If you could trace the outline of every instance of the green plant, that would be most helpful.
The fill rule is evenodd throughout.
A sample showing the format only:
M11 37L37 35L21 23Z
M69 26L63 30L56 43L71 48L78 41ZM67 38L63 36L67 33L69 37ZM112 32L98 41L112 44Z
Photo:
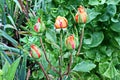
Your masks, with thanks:
M18 79L23 80L27 79L34 80L44 80L48 79L55 80L59 79L62 80L119 80L120 78L120 59L119 54L120 40L119 35L120 29L120 0L75 0L77 1L69 0L70 1L64 0L38 0L24 1L20 2L21 0L18 1L21 7L21 4L28 5L28 8L25 7L25 12L23 12L26 16L26 11L28 12L29 16L26 23L25 24L17 22L18 21L18 17L16 21L15 22L14 16L8 16L9 19L12 24L10 27L17 31L19 35L20 36L22 36L17 40L14 39L15 34L11 34L6 30L8 27L6 27L5 31L1 30L0 31L0 36L2 36L1 40L6 39L5 43L2 40L0 46L1 56L2 54L1 60L1 64L3 64L2 62L5 58L11 65L13 62L15 57L16 60L20 55L22 58L18 67L21 67L15 71L17 71L15 76L14 79L16 80ZM29 52L31 51L30 46L32 44L34 44L38 46L41 50L40 49L41 56L40 58L34 59L35 58L29 56ZM43 24L44 23L45 28L42 32L36 29L41 29L42 26L37 24L39 17ZM8 56L7 51L18 53L20 53L16 55L12 53L12 56ZM67 18L62 20L61 19L57 21L56 20L57 16L61 16ZM78 7L86 10L79 11L77 9ZM63 25L59 25L59 24L63 24L64 22L66 30L63 29ZM2 70L0 70L0 79L2 74L4 74ZM18 23L21 27L16 29L16 25L18 25ZM12 46L8 46L7 42L8 42L13 45ZM60 32L57 32L58 27ZM84 6L84 8L81 7L80 5ZM13 30L9 29L7 29L11 31ZM12 2L9 4L13 4ZM83 12L81 11L85 11L85 13ZM22 29L20 30L18 31L18 29ZM0 12L2 11L1 9ZM5 22L8 23L10 22ZM57 30L56 28L57 25ZM67 27L66 26L67 23ZM4 59L3 58L4 55Z

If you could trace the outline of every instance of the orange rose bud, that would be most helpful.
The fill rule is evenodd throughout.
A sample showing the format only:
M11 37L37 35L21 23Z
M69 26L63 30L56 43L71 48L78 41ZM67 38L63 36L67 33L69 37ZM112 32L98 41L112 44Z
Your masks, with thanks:
M41 51L39 49L36 45L33 44L29 47L31 47L30 56L34 58L40 58L41 55Z
M86 23L87 19L87 12L86 12L84 7L80 5L80 8L79 6L78 11L75 16L75 19L77 23Z
M67 38L65 41L65 44L68 50L69 49L75 49L76 43L75 45L75 40L74 35L72 35L68 37Z
M64 17L58 16L56 19L55 24L54 24L56 29L62 29L67 28L68 24L68 22L66 18Z
M41 22L40 18L38 18L37 22L34 26L34 30L37 32L43 32L45 30L45 26L43 22Z

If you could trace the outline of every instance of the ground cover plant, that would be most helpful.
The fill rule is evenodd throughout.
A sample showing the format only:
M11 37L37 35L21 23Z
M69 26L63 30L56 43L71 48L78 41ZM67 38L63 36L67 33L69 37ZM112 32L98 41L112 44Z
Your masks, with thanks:
M0 80L120 80L120 0L74 0L76 1L70 0L0 0L0 58Z

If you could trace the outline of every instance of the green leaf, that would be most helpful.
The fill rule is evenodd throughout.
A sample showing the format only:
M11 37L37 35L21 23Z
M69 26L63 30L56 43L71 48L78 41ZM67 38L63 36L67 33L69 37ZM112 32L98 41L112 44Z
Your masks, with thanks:
M19 58L13 62L11 66L10 66L6 75L6 80L14 80L14 77L18 66L21 58Z
M108 21L110 17L105 13L99 18L99 21L103 22Z
M98 45L101 44L102 41L103 41L104 38L104 36L102 32L94 32L93 34L91 34L91 37L89 37L89 42L90 40L93 40L90 42L91 44L85 44L88 43L88 42L86 42L86 39L83 41L84 42L84 45L83 45L84 48L97 47ZM91 38L91 39L90 39Z
M22 9L18 1L19 0L13 0L19 8L22 13Z
M119 74L114 66L112 62L111 63L107 62L103 62L105 63L99 63L99 72L104 76L111 79L118 75Z
M16 30L17 29L13 26L9 24L7 24L4 26L4 30L6 30L6 28L11 28Z
M94 9L87 9L88 16L88 20L87 23L88 23L97 17L100 13L95 11Z
M100 79L97 75L91 74L92 75L85 80L100 80Z
M109 20L111 16L112 17L116 14L116 10L117 10L115 5L111 4L109 5L108 5L106 9L104 14L102 15L101 16L99 20L99 21L104 22Z
M92 44L91 42L90 47L95 47L99 45L100 43L101 45L101 41L102 42L104 38L104 34L101 32L94 32L92 35Z
M116 6L117 5L110 4L109 6L108 4L106 11L107 9L107 14L111 17L113 17L116 13L116 9L117 11Z
M112 16L111 21L115 23L120 21L118 20L120 19L117 19L113 17Z
M105 0L89 0L88 4L91 5L96 5L103 4L107 1Z
M84 35L84 40L82 41L86 44L91 44L92 42L92 35L88 33Z
M107 70L105 71L103 75L111 79L112 78L113 78L119 74L116 69L113 65L112 63L110 64L109 65L109 66Z
M26 68L27 56L26 54L23 54L23 58L21 68L19 70L19 80L25 80L26 76Z
M8 46L4 44L0 44L0 50L6 50L17 53L22 54L23 52L23 51L17 48L11 47Z
M111 25L111 29L116 32L120 32L120 22L116 22L118 23L114 23Z
M13 19L10 15L6 16L8 17L15 29L17 30L16 26Z
M96 65L90 61L82 61L82 62L77 64L73 69L75 71L86 72L90 72L94 67L95 69Z
M117 42L120 47L120 37L115 37L115 39Z
M117 5L120 1L120 0L107 0L106 4L107 2L108 6L109 4L113 4Z
M2 53L4 54L2 54L7 61L8 61L11 65L12 61L7 55L4 51Z
M15 40L5 32L0 29L0 35L1 35L12 43L16 46L18 45L18 42Z
M5 76L7 74L8 70L9 66L10 68L10 64L7 60L3 66L2 70Z
M111 79L114 80L120 80L120 74L118 75Z
M46 39L54 43L56 43L57 39L56 41L56 34L54 30L50 29L47 30L45 36L46 34Z
M100 74L104 74L104 73L107 69L108 68L110 63L108 62L102 62L104 63L99 63L99 70Z
M96 55L96 51L94 50L89 50L85 52L86 57L91 59L95 59Z
M67 75L66 74L63 78L63 80L71 80L71 77Z

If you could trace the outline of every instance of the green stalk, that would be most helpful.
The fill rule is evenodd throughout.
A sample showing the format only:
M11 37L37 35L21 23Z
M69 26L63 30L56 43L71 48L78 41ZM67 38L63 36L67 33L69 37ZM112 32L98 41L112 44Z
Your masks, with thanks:
M60 33L60 49L59 62L59 72L60 80L62 80L62 70L61 72L62 63L61 65L62 59L62 30Z

